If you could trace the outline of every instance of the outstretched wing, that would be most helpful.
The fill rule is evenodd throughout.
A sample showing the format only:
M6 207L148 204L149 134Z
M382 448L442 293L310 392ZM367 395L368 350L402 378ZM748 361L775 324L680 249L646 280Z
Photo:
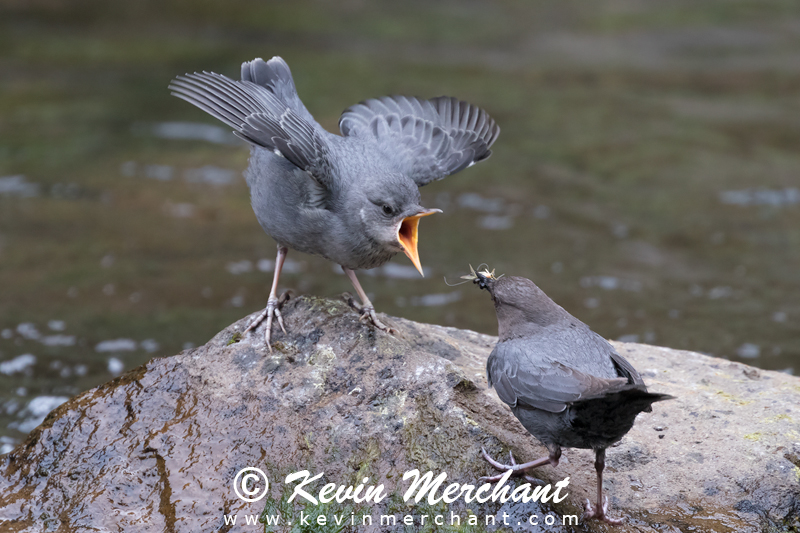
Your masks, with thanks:
M385 155L399 170L413 179L418 186L446 177L491 156L490 148L496 139L500 130L493 119L483 110L466 102L448 97L439 97L429 100L421 100L412 97L394 96L367 100L349 108L340 116L339 127L344 136L374 140Z
M235 134L250 143L275 151L300 168L307 171L321 184L328 187L334 178L330 166L328 145L320 132L267 88L249 81L236 81L216 73L205 72L179 76L169 84L172 94L196 106L233 128Z
M306 108L298 96L290 69L287 63L280 56L275 56L268 61L259 58L243 63L241 69L241 79L265 87L297 114L301 118L316 129L323 130Z

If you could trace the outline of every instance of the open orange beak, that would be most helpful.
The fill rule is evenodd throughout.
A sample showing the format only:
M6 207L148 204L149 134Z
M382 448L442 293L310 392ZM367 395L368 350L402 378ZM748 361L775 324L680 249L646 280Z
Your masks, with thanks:
M398 228L398 240L402 246L405 253L423 277L424 275L420 262L418 252L418 231L419 219L423 217L442 212L440 209L427 209L415 215L407 217L402 221Z

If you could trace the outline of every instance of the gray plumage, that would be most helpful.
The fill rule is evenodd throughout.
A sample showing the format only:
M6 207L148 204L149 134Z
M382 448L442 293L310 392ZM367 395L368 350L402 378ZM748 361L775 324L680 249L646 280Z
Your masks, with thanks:
M339 122L342 135L376 139L382 155L420 186L457 172L487 158L492 153L489 149L499 133L499 129L489 115L481 109L451 97L438 97L426 101L400 96L395 96L365 101L349 108L344 112Z
M365 101L346 110L339 121L343 137L326 132L312 117L297 95L288 65L278 56L267 62L257 59L243 64L241 82L210 72L181 75L170 84L171 92L224 122L252 146L250 164L246 175L251 191L253 208L263 229L277 241L289 248L324 257L350 269L379 267L399 251L389 227L420 209L418 187L444 177L488 157L500 129L484 110L446 96L429 100L398 96ZM384 204L392 209L390 216L383 212Z
M665 395L648 393L640 374L605 340L554 302L529 279L517 277L503 277L485 282L494 302L499 324L499 340L487 361L488 380L502 400L509 405L525 427L548 447L559 446L598 449L608 447L629 431L638 412L648 410L651 403L665 399Z
M436 211L420 207L418 187L452 174L488 157L500 129L486 112L470 104L446 96L428 100L399 96L368 100L347 109L340 119L341 136L328 133L316 122L298 97L289 67L284 60L276 56L267 62L257 59L242 64L240 81L209 72L180 75L169 85L172 94L200 108L232 128L234 133L252 146L246 177L255 214L264 231L276 240L284 256L288 248L321 256L342 266L354 284L367 310L372 308L352 271L379 267L400 251L407 253L421 273L416 247L418 219ZM378 324L373 311L368 312L373 323Z
M615 523L605 515L606 510L601 491L605 449L621 439L633 426L636 416L642 411L651 411L651 403L672 398L666 394L649 393L640 375L608 342L558 305L530 280L518 277L502 277L498 279L488 273L476 273L469 278L490 292L495 306L499 328L499 340L487 361L487 374L489 383L526 429L546 446L550 453L549 457L529 464L526 468L558 463L562 447L595 449L598 480L598 499L596 508L588 505L587 516L600 518Z

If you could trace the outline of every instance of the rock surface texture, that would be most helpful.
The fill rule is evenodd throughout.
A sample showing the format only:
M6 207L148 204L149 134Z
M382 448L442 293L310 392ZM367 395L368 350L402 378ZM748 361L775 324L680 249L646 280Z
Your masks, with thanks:
M259 514L266 508L300 513L304 506L287 502L286 474L305 469L325 477L309 487L315 496L325 483L354 484L369 476L369 484L384 483L389 498L366 509L354 503L328 504L324 512L364 513L414 514L417 518L409 531L485 531L449 526L450 511L467 516L463 501L438 508L421 503L412 508L400 498L409 484L400 478L409 469L447 473L449 482L476 484L479 476L495 473L480 458L481 445L497 457L511 450L520 462L543 456L544 451L486 385L484 364L496 338L471 332L386 317L398 334L392 337L363 325L344 303L302 297L287 304L284 311L288 335L277 334L274 354L269 355L260 332L241 338L246 318L219 333L207 345L153 361L60 406L20 446L0 459L0 531L165 531L169 532L264 531L264 525L243 525L244 514ZM674 395L677 399L656 404L652 413L640 414L632 431L607 454L606 486L614 516L627 519L619 528L593 522L567 527L561 525L561 515L579 515L594 488L593 452L567 449L558 468L544 467L533 474L550 483L569 477L568 498L548 509L533 504L469 505L483 523L485 514L508 512L514 531L542 531L524 524L530 514L557 516L558 520L544 531L713 531L717 532L800 531L800 379L694 353L642 345L616 343L617 349L641 372L651 390ZM252 504L238 499L232 488L235 474L247 465L262 468L272 482L268 497ZM446 527L419 523L419 514L448 516ZM338 531L339 527L315 526L305 529L267 527L266 531ZM404 530L357 523L344 531ZM225 524L225 517L239 513L238 525Z

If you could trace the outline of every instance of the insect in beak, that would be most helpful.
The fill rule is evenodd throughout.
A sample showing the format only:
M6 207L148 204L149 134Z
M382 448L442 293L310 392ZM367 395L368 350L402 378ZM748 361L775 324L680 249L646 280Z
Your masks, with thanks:
M461 279L469 280L479 285L480 289L488 289L488 285L487 282L497 280L504 275L495 276L495 269L488 271L488 265L483 264L478 267L485 266L487 267L482 271L476 271L470 264L470 274L461 277Z

